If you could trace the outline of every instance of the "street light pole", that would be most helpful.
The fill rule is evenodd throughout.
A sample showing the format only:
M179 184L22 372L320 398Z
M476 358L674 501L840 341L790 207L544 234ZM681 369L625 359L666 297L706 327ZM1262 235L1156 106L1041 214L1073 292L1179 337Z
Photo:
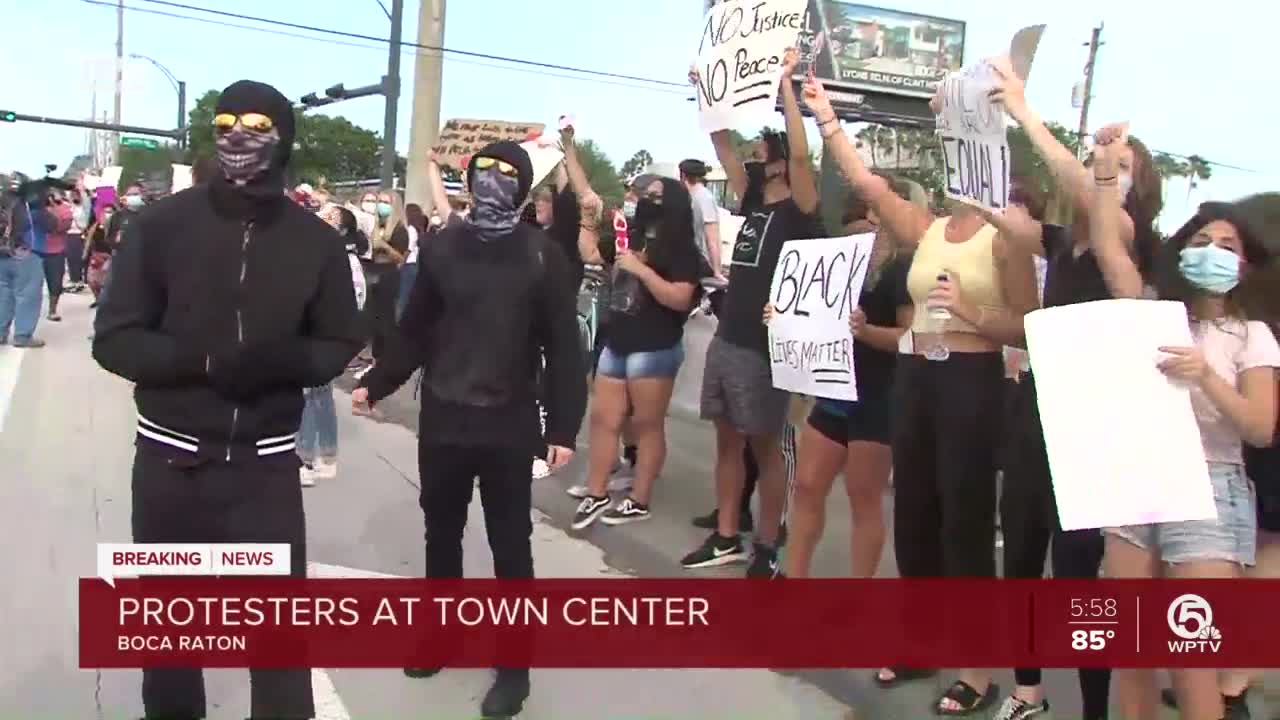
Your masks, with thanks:
M391 33L387 75L383 78L385 102L385 108L381 176L382 188L390 189L394 182L396 155L396 137L398 104L400 84L400 64L403 9L403 0L393 0L391 16Z
M178 96L178 108L177 129L181 133L178 138L178 145L180 149L186 147L186 137L184 131L186 124L186 113L185 109L186 91L186 85L184 81L179 81L168 68L151 57L131 52L130 58L144 60L150 63L164 74L174 88Z

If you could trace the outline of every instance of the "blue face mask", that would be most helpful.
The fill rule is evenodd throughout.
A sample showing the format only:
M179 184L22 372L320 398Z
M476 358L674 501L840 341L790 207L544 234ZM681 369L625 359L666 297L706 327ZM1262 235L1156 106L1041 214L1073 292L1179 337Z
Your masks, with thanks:
M390 203L379 202L376 209L379 217L384 219L390 217L392 211L392 207Z
M1239 256L1229 250L1211 244L1203 246L1184 248L1180 254L1180 272L1191 284L1208 293L1219 295L1225 295L1239 284Z

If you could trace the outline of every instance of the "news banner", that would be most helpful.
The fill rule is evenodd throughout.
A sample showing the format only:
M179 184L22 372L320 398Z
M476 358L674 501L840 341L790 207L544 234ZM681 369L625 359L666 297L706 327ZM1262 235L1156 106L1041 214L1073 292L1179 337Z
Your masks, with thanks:
M331 667L367 668L434 667L797 668L928 667L1280 667L1280 625L1269 622L1280 594L1280 582L1260 580L947 580L543 579L529 581L392 579L305 579L291 576L289 545L103 545L98 546L98 577L79 580L80 663L83 668L193 667Z

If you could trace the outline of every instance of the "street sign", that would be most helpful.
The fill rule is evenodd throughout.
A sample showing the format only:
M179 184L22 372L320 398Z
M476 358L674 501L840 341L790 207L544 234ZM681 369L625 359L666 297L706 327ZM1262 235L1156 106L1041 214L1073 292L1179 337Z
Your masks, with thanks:
M159 142L153 139L136 137L130 137L126 136L121 138L120 145L124 147L132 147L150 149L157 149L159 146Z

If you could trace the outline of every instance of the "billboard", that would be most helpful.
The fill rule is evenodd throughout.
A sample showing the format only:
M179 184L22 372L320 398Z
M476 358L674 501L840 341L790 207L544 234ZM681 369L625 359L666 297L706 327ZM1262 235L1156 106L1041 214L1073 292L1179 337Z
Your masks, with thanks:
M930 98L943 76L962 67L965 41L965 22L910 13L837 0L809 0L806 25L799 39L801 58L800 70L807 73L812 66L817 77L830 88L841 87L891 95Z

